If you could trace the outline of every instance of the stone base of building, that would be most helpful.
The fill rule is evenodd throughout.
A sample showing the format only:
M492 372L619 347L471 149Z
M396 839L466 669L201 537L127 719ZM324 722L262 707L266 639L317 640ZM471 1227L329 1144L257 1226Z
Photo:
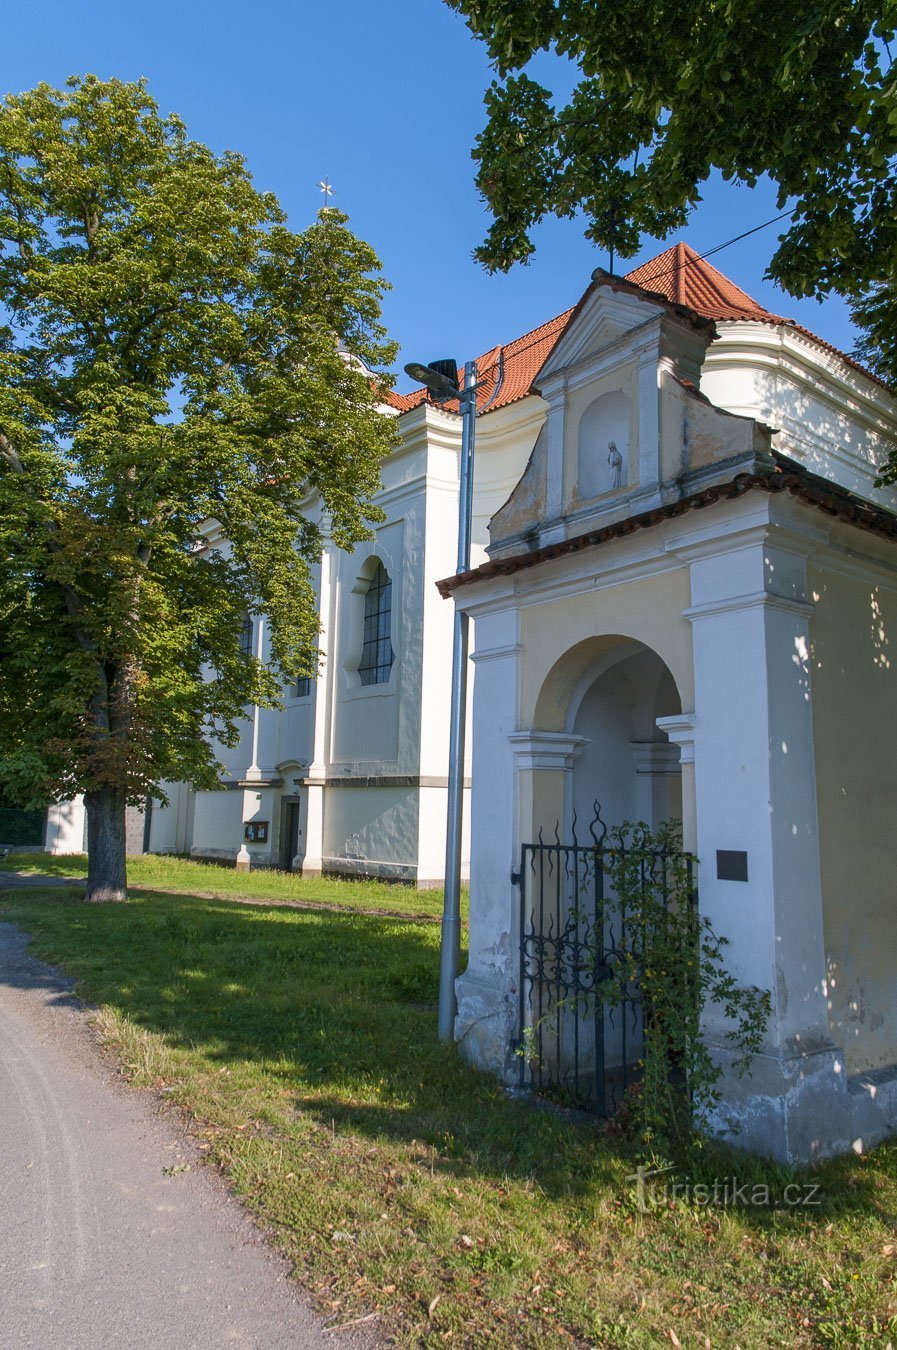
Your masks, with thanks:
M322 872L327 875L360 879L376 879L412 885L417 885L417 870L416 865L381 862L371 860L339 857L325 857L323 861Z
M855 1074L848 1079L848 1091L853 1135L852 1147L857 1151L864 1152L870 1147L897 1133L897 1063L874 1070Z
M238 850L234 847L222 849L206 847L190 849L190 859L199 862L215 864L227 867L234 866Z
M740 1078L728 1066L729 1054L718 1046L713 1051L724 1072L720 1086L724 1097L710 1122L713 1134L734 1147L790 1165L804 1165L852 1151L862 1153L897 1131L897 1066L848 1077L842 1050L831 1042L760 1053L753 1061L750 1074Z
M897 1065L847 1076L842 1050L829 1041L761 1052L753 1061L750 1074L740 1077L731 1067L731 1054L721 1044L710 1047L722 1070L722 1101L708 1122L710 1133L730 1146L789 1165L804 1165L851 1151L862 1153L897 1132ZM504 992L494 976L479 976L466 971L456 982L458 1009L454 1034L460 1053L477 1071L488 1072L510 1087L518 1082L519 1061L515 1052L519 1011L516 992Z
M502 991L495 979L466 972L456 980L458 1011L455 1022L455 1039L463 1056L477 1070L493 1074L507 1085L516 1085L519 1077L519 1060L515 1052L519 1011L516 993Z

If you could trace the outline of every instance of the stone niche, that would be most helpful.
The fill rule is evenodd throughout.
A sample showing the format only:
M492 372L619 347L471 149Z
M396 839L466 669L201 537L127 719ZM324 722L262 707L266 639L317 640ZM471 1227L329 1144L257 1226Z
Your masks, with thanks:
M616 388L603 393L589 403L580 417L578 428L576 469L576 480L573 492L573 503L587 501L624 488L629 484L630 401L622 389Z

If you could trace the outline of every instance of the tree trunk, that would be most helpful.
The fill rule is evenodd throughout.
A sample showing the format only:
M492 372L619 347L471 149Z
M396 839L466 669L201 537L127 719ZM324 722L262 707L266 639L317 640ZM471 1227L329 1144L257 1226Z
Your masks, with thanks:
M122 901L127 898L126 882L125 793L113 787L85 793L88 830L88 868L85 898L89 902Z

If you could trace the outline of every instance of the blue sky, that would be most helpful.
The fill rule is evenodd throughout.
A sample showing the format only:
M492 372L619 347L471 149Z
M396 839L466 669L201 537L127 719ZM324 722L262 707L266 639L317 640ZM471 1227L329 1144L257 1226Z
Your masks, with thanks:
M218 150L235 149L245 156L259 187L275 191L296 229L311 221L322 200L316 184L326 174L335 186L333 202L350 215L352 228L376 248L393 287L384 306L387 324L402 346L399 363L451 355L462 360L527 331L574 303L607 256L585 241L577 221L548 222L538 231L536 260L506 276L489 276L470 258L489 221L474 186L470 149L484 119L482 94L491 76L484 52L442 0L346 0L326 6L304 0L256 0L255 5L226 0L155 0L142 6L122 0L33 0L6 8L0 66L0 92L25 90L43 80L59 85L72 73L132 79L144 74L163 112L178 111L194 136ZM773 226L719 253L711 261L770 309L793 317L844 350L856 339L843 301L796 301L761 279L781 226ZM762 185L753 191L711 182L683 237L701 253L777 214L773 191ZM664 246L646 240L632 267Z

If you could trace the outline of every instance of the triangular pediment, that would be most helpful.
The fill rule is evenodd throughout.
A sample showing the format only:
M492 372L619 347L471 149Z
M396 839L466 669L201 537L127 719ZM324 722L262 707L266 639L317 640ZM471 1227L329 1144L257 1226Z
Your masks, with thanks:
M536 377L537 386L555 374L578 364L589 356L616 344L629 333L664 311L660 302L644 301L634 294L617 295L609 288L593 282L579 303L565 331Z
M673 326L689 331L691 346L697 333L705 347L715 334L712 323L687 307L647 291L624 278L618 278L597 268L591 284L574 310L563 333L535 378L535 387L541 387L559 373L582 364L590 358L625 344L627 336L643 331L652 320L666 320Z

